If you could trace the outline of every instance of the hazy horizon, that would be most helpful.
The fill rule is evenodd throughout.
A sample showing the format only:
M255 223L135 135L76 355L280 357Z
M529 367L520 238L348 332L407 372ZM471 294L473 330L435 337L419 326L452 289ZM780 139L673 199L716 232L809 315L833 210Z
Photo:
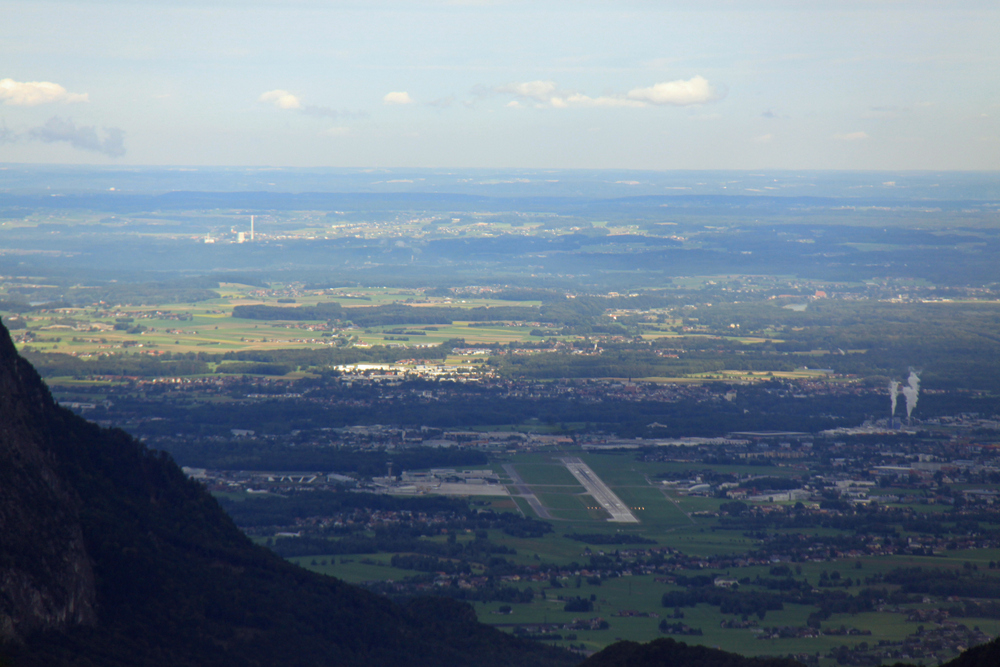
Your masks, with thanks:
M367 194L470 196L498 198L559 198L588 199L694 195L802 198L841 198L858 202L982 201L1000 199L1000 186L994 172L824 170L700 170L540 169L380 168L193 166L177 167L109 165L41 165L0 163L0 191L10 196L96 194L158 195L173 192Z

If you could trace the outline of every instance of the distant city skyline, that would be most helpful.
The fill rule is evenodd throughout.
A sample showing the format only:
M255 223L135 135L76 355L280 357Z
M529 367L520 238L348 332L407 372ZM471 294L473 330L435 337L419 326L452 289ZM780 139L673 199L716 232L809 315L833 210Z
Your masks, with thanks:
M994 170L1000 166L1000 9L994 2L918 0L753 0L570 2L376 0L372 2L297 0L0 0L0 163L233 166L439 168Z

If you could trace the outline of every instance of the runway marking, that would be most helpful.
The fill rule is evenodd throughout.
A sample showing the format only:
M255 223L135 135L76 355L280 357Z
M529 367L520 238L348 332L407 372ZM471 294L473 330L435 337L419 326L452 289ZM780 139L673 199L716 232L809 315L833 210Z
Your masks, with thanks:
M590 467L577 457L567 457L559 459L569 471L600 504L612 517L607 521L627 523L639 523L638 519L618 497L594 472Z
M524 481L516 470L512 464L504 464L503 467L511 479L518 493L513 495L517 495L525 499L533 511L542 519L551 519L553 518L547 509L541 503L537 497L530 488Z

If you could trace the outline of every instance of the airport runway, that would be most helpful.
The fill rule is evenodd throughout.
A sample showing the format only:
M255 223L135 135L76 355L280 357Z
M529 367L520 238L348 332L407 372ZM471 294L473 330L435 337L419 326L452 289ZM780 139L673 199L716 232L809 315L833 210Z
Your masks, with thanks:
M517 489L519 495L527 501L532 509L541 519L551 519L553 518L545 507L540 502L536 495L532 492L529 486L525 484L523 480L511 464L504 464L503 467L512 480L514 485Z
M567 457L559 459L571 473L611 516L609 522L640 523L628 508L606 484L580 459L576 457Z

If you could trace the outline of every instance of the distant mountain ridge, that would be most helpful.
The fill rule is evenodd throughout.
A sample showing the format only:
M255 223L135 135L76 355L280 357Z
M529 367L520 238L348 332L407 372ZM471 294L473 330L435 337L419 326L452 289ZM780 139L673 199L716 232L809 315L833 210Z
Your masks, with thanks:
M117 192L52 195L5 195L2 204L8 210L95 210L122 213L224 209L245 209L249 211L313 211L362 210L371 212L404 211L474 212L484 210L518 210L559 212L565 214L618 210L633 213L640 210L662 213L664 207L675 209L708 209L781 212L800 211L805 208L837 210L846 207L869 207L900 208L933 206L943 210L957 211L982 203L997 204L996 200L904 198L880 196L831 197L827 196L753 194L655 194L607 197L579 195L541 195L501 196L446 192L307 192L240 191L234 192L174 191L161 194L137 194Z

